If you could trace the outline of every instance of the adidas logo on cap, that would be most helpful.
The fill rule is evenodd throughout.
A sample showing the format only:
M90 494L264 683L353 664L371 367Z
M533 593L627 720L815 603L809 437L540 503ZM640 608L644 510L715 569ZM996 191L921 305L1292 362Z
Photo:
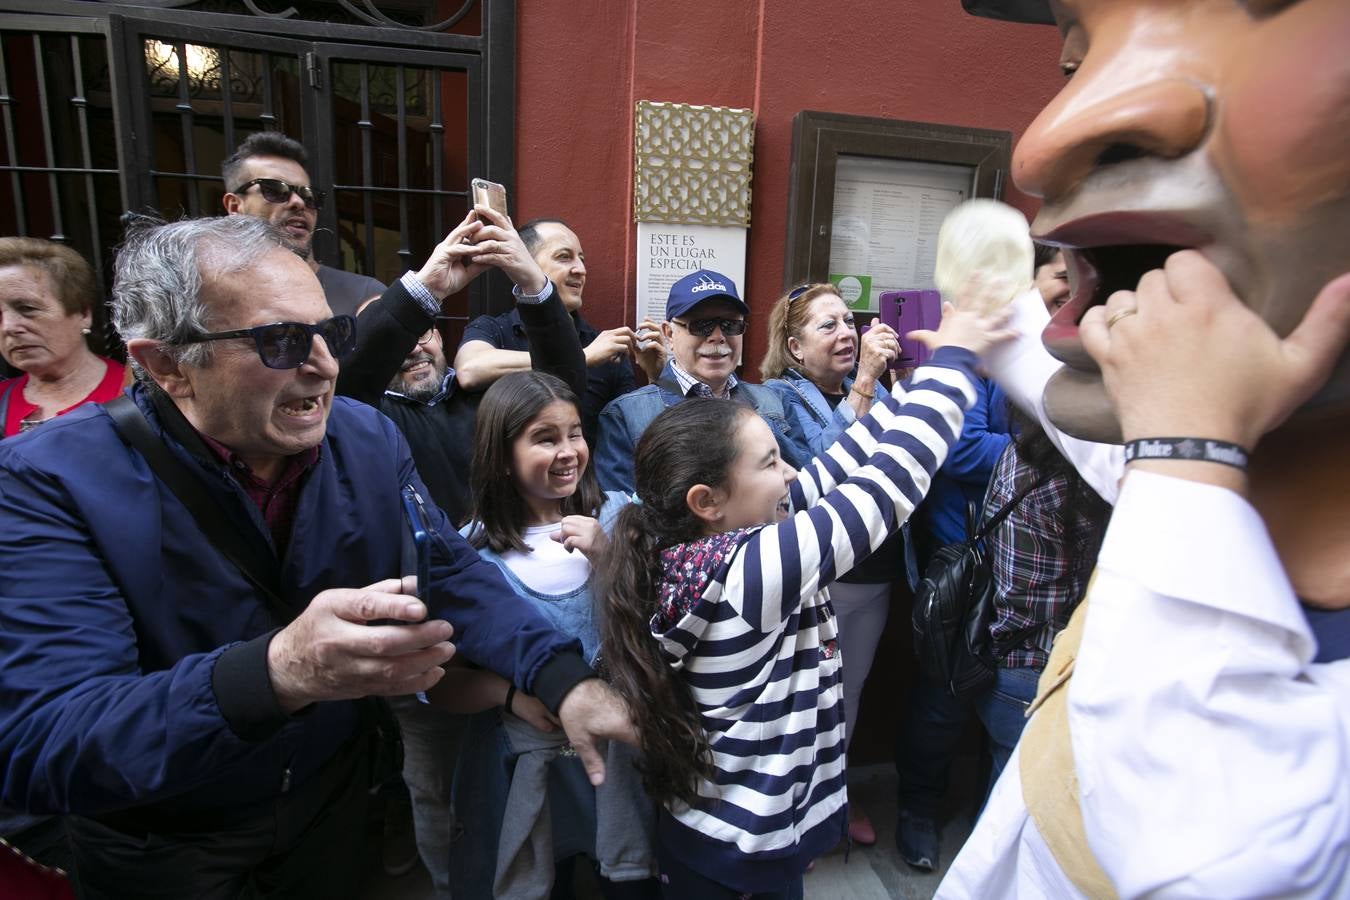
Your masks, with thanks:
M714 290L725 292L728 291L727 285L703 276L697 284L690 288L690 293L699 293Z

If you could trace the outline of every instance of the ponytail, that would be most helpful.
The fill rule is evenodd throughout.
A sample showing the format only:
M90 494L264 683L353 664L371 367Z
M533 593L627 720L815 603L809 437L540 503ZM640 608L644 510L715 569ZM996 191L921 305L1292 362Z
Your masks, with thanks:
M611 536L610 551L600 572L601 650L614 687L625 700L641 738L644 757L641 769L648 792L660 802L695 803L699 781L711 781L714 775L711 752L703 725L687 684L671 665L651 631L651 621L657 612L662 572L660 557L664 549L699 538L703 526L686 504L686 494L695 483L719 488L725 484L738 448L736 436L742 417L755 414L749 408L730 401L691 399L664 410L647 428L635 448L635 482L639 500L621 511Z
M687 685L679 674L671 668L657 640L652 636L650 622L655 613L660 574L659 557L661 550L656 536L642 520L648 515L643 505L631 504L623 509L615 524L608 555L601 576L602 592L601 643L612 686L625 699L641 740L644 758L640 766L647 791L660 802L678 801L693 804L699 779L711 779L713 772L707 738Z

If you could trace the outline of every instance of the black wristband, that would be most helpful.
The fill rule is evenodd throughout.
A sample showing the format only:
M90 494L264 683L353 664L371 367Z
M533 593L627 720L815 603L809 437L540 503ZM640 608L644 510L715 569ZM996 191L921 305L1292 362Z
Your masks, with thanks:
M517 690L516 686L512 683L508 688L503 707L506 712L514 714L512 710L512 703Z
M1248 452L1239 445L1223 441L1200 438L1161 437L1140 439L1129 442L1124 446L1126 463L1135 460L1176 460L1209 462L1222 464L1245 470L1248 463Z

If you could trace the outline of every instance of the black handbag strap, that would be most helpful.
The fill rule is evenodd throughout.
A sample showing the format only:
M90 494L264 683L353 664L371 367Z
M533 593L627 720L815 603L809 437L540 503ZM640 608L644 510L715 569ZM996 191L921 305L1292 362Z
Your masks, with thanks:
M153 472L190 512L199 528L219 553L238 569L264 600L264 605L279 624L288 624L297 614L280 596L271 578L263 573L268 570L241 533L231 526L224 511L205 486L153 431L135 402L123 394L103 404L123 441L140 452Z
M1054 473L1042 473L1036 480L1021 489L977 530L970 543L974 543L983 540L1029 493L1046 482L1052 477Z

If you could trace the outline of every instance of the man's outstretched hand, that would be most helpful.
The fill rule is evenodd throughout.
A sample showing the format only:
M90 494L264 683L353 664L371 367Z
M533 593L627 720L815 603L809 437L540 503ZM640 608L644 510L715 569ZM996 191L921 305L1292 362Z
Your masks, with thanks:
M559 709L559 716L566 734L579 756L593 786L597 786L604 781L605 773L604 757L597 745L598 740L619 740L635 746L639 746L639 738L625 703L612 689L601 680L593 678L579 683L566 694Z
M424 604L414 596L400 593L400 579L390 579L359 589L332 589L320 592L295 620L275 635L268 647L267 660L273 690L284 712L291 714L314 702L358 698L371 695L396 696L424 691L436 684L445 673L441 667L455 654L450 623L441 620L423 621L428 613ZM394 619L408 624L368 625L371 620Z

